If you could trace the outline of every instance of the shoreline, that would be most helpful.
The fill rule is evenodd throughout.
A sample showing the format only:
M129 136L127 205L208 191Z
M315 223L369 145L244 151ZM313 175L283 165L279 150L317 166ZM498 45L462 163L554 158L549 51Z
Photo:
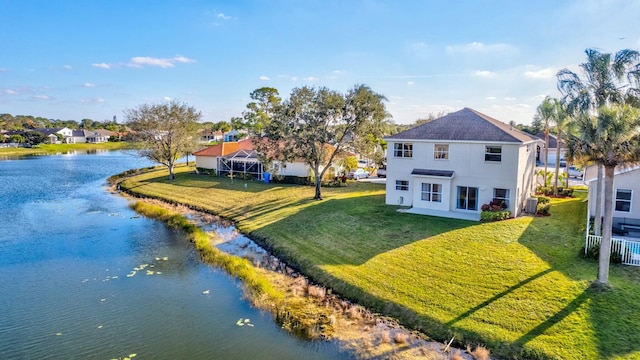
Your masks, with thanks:
M314 284L312 279L296 270L264 248L258 240L252 238L236 229L233 222L201 209L194 209L187 204L176 204L160 199L143 197L129 190L116 190L117 185L124 178L118 178L115 183L111 184L113 192L140 202L162 207L187 218L208 235L211 245L220 251L235 257L245 259L273 286L290 300L288 306L301 301L319 311L296 312L291 309L274 308L272 301L261 299L262 295L247 290L248 284L242 280L247 300L259 309L271 312L275 319L285 330L312 340L336 341L341 349L359 359L377 358L394 359L412 359L418 357L425 357L431 359L473 359L476 352L487 351L483 348L463 350L430 339L425 335L417 331L412 331L399 324L395 319L378 314L350 301L341 298L330 289ZM222 221L227 226L233 226L236 237L226 240L212 234ZM287 324L291 321L318 324L328 320L329 326L315 326L300 333L300 330ZM237 276L218 264L213 263L232 275ZM290 318L281 318L283 312ZM213 264L203 259L204 263Z

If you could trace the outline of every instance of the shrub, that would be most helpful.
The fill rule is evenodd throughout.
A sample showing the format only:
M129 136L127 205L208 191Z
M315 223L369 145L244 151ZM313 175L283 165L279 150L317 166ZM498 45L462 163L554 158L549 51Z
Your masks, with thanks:
M584 246L581 251L581 255L583 258L595 260L599 260L600 244L596 244L591 246L585 250ZM617 251L612 251L610 255L610 263L622 264L622 254Z
M502 210L498 211L490 210L483 210L481 213L481 221L487 221L485 222L496 221L505 220L511 217L511 212L508 210Z
M537 208L537 214L546 216L550 215L550 210L551 204L549 203L538 203Z
M538 204L546 204L550 203L550 198L545 196L537 196Z

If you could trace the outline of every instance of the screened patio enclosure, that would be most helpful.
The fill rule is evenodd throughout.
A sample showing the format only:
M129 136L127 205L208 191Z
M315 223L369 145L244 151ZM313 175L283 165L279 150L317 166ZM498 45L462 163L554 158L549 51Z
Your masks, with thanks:
M254 150L249 151L247 150L240 150L218 159L217 174L219 176L229 176L247 179L255 179L262 180L264 171L262 163L261 165Z

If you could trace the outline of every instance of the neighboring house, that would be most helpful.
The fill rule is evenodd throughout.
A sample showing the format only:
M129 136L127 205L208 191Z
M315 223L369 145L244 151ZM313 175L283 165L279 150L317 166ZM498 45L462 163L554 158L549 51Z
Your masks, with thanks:
M241 150L253 150L253 145L250 139L245 139L237 142L222 142L212 146L207 147L194 153L196 160L196 167L213 170L218 173L219 160L223 157Z
M110 136L111 136L117 133L113 132L103 129L100 129L96 130L83 130L84 136L86 140L87 143L101 143L108 142Z
M46 142L52 144L61 143L58 139L58 135L61 135L64 140L72 135L72 130L66 127L62 128L39 128L32 130L44 134L47 138Z
M479 220L482 205L494 201L504 201L513 216L518 216L524 211L526 199L535 191L536 146L540 143L539 139L488 116L467 108L385 138L388 144L387 169L386 204L412 207L403 211L422 214L473 220Z
M614 232L640 237L640 167L637 166L633 167L617 167L614 173L613 216L613 222ZM595 213L596 208L595 204L596 202L597 170L595 166L589 166L585 172L585 182L588 187L588 218L590 219ZM602 211L604 208L604 201L602 201ZM602 187L604 188L604 181Z
M220 131L206 130L202 130L200 133L200 141L203 142L218 142L224 140L223 133Z
M205 148L194 153L196 160L196 167L200 168L213 170L218 175L227 175L233 169L234 175L241 171L261 179L265 171L263 164L261 164L252 143L251 139L244 139L236 142L224 142ZM302 160L292 162L282 163L278 161L274 161L271 168L272 175L300 177L307 177L310 173L310 167Z
M556 162L556 154L560 151L560 160L565 160L567 152L567 150L565 146L558 147L558 140L556 136L552 134L549 134L549 143L547 161L548 166L555 166ZM544 144L545 137L544 133L539 133L535 135L535 136L543 141L539 144L537 148L537 153L536 160L538 164L544 164L544 157L545 153L544 149L545 143Z
M222 139L226 142L233 142L237 141L243 137L243 135L238 131L234 129L232 129L232 130L224 134L224 139Z

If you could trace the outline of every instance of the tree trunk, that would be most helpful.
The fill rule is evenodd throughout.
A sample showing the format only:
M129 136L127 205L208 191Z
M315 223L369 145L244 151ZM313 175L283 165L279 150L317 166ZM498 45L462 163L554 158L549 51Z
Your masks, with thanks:
M313 172L314 170L315 180L315 195L313 199L316 200L322 200L321 193L321 184L322 176L318 171L317 167L314 167Z
M169 180L173 180L175 178L174 171L174 165L175 164L171 163L168 165L169 175Z
M546 179L547 179L548 161L548 157L549 137L549 133L548 124L546 124L545 127L545 139L544 160L544 175L545 187L547 186Z
M594 233L596 236L600 236L602 232L602 191L603 171L603 167L601 164L597 164L596 196L595 203L595 211L594 218L595 216L594 227Z
M613 194L613 187L615 166L605 166L605 178L604 201L604 214L602 234L600 249L598 276L597 283L604 285L608 284L609 268L611 249L612 226Z
M554 196L557 197L558 195L558 179L559 175L560 159L560 137L559 139L560 134L558 134L557 148L556 153L555 174L555 178L554 182L553 191Z

